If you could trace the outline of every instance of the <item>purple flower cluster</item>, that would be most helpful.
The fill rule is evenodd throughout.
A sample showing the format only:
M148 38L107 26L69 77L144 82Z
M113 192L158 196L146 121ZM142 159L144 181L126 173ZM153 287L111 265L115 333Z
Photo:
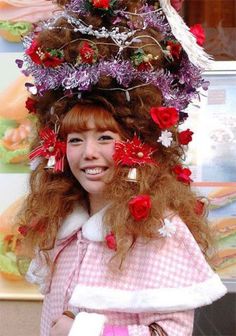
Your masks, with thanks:
M79 14L85 14L87 12L86 5L86 0L71 0L69 4L66 5L66 9L70 11L75 12Z
M142 16L144 21L144 25L150 27L154 28L161 32L164 36L169 36L171 33L171 28L165 16L162 11L163 10L155 11L153 7L154 6L150 6L146 4L147 5L144 5L140 11L140 14L145 14L143 15Z
M33 75L38 94L42 95L49 90L54 90L61 87L66 91L77 90L78 92L91 90L93 86L97 84L102 76L107 76L116 79L117 83L117 87L126 88L132 87L132 84L135 80L145 84L152 84L159 88L163 95L166 106L172 106L176 108L180 111L185 109L192 100L198 96L198 89L205 84L201 76L200 70L191 64L187 57L183 57L182 63L180 69L177 73L172 73L163 69L152 71L138 71L129 60L114 60L100 61L99 63L91 65L83 65L75 66L65 63L55 68L49 68L33 63L29 57L26 57L24 62L25 68L24 73L27 75Z

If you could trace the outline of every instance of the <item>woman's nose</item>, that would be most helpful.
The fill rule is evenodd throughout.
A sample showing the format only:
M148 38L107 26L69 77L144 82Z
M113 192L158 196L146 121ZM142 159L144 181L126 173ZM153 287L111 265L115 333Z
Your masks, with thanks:
M87 141L84 145L84 152L83 152L85 160L86 159L92 159L97 158L98 154L98 150L97 145L95 141Z

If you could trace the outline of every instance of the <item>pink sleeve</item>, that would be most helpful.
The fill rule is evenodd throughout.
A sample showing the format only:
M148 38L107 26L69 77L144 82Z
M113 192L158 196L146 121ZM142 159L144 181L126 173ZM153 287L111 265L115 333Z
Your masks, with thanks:
M103 336L129 336L128 329L128 327L126 326L118 326L106 325L103 331Z
M153 314L147 313L139 314L140 325L116 326L106 326L103 333L103 336L150 336L150 332L149 325L153 323L157 323L166 333L169 336L191 336L193 330L194 312L192 309L187 311L172 313Z

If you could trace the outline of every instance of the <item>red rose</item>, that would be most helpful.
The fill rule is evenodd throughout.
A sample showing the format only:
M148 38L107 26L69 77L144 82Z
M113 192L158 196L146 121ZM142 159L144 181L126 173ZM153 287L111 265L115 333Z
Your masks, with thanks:
M174 59L179 59L181 51L182 51L182 47L180 43L177 41L173 41L169 40L168 42L167 40L167 48L171 54Z
M33 62L37 64L41 64L42 63L40 55L41 52L40 51L38 43L36 40L33 40L30 46L26 51L26 54L31 58Z
M105 9L106 11L109 7L110 3L109 2L111 1L107 0L92 0L92 5L96 8L101 9Z
M109 233L111 234L108 234L105 238L108 248L111 249L116 250L117 248L116 239L113 233Z
M191 179L190 176L192 173L190 169L186 168L184 168L180 165L176 165L173 169L173 171L177 176L177 180L186 184L191 184L189 183L193 181Z
M184 1L185 0L171 0L171 5L177 10L175 11L180 11L181 8Z
M197 42L201 47L205 43L205 39L206 39L204 30L201 24L196 24L191 27L190 26L190 31L195 37Z
M36 111L37 101L29 97L28 97L25 103L25 107L27 108L30 113L36 113Z
M149 195L139 195L130 200L128 204L129 206L129 211L136 221L140 221L146 219L149 215L151 207L151 200Z
M188 145L190 141L191 142L192 141L192 137L193 133L194 132L190 131L190 129L186 129L188 130L183 131L178 134L178 138L181 145Z
M154 121L160 128L161 129L165 129L169 128L173 126L177 123L179 119L179 115L177 111L174 107L152 107L150 111L151 116Z
M198 216L202 216L204 211L205 205L205 203L203 201L197 200L196 203L194 210L195 212Z

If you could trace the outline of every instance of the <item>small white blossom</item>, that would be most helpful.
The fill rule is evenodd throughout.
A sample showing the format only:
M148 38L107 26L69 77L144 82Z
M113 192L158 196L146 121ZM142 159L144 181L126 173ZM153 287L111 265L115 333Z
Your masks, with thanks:
M164 131L162 131L161 135L157 141L157 142L161 142L163 146L168 147L170 146L172 141L173 141L172 133L166 130Z
M171 237L174 233L175 235L176 229L176 227L170 220L166 219L165 218L163 227L158 230L161 236L164 237Z

